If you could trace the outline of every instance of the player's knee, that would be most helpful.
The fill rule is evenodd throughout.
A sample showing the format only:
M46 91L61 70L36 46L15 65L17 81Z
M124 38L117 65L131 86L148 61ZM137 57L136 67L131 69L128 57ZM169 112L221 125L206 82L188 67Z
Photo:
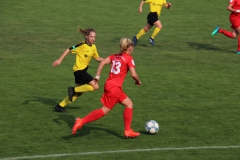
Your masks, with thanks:
M99 89L99 85L97 83L96 85L92 86L94 90L98 90Z
M236 34L232 34L232 38L236 39L237 37L237 35Z
M133 103L129 103L126 107L126 108L130 108L133 109Z
M149 29L147 27L144 27L143 29L146 33Z
M108 107L103 106L102 109L105 117L110 111L110 109L106 108Z

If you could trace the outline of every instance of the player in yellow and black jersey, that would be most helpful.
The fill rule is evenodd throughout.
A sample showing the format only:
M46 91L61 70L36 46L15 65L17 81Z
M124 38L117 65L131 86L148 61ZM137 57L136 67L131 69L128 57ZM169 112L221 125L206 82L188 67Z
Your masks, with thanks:
M83 34L85 38L85 41L83 41L65 50L59 59L55 60L52 65L53 67L60 65L62 61L67 54L71 52L76 55L76 59L75 63L73 67L73 71L75 78L75 83L76 87L68 87L68 96L61 102L57 105L55 107L55 111L59 112L63 112L65 111L64 107L77 99L83 92L94 91L98 89L99 85L87 71L89 65L92 58L99 62L100 62L105 59L100 57L97 51L96 45L94 43L96 36L96 32L93 28L88 28L84 30L80 28L79 27L79 32Z
M154 40L155 36L159 33L162 27L161 21L158 19L161 13L161 10L164 5L168 10L171 6L171 3L167 3L166 0L142 0L139 7L139 12L142 13L142 7L144 3L148 3L150 6L150 12L147 17L147 23L143 29L141 29L137 35L133 37L133 40L135 47L140 37L144 35L148 30L152 28L153 25L157 26L156 27L153 32L150 38L149 37L149 41L153 46L154 44Z

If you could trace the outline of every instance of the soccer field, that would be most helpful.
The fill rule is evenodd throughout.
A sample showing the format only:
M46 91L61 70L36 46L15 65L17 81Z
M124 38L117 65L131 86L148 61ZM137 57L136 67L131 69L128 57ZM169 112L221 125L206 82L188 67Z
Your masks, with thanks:
M135 86L130 74L126 78L123 88L134 103L134 112L132 126L134 130L141 132L141 136L134 139L124 139L123 134L123 107L118 105L105 117L92 123L87 124L75 135L71 135L71 129L76 117L83 117L91 111L101 107L100 98L103 92L103 86L109 70L109 66L104 68L99 84L101 88L94 92L86 93L74 102L66 107L66 113L58 113L53 111L53 107L67 96L67 87L74 86L74 77L72 71L72 67L75 61L75 55L69 54L58 67L52 67L53 60L57 60L65 49L80 42L84 39L77 31L78 26L85 28L92 27L97 31L96 44L100 56L104 58L111 54L119 51L119 41L121 37L133 38L146 23L146 17L149 11L149 5L144 5L142 14L137 13L140 1L132 1L124 0L120 1L66 0L42 0L38 1L26 0L1 0L0 5L1 14L0 19L0 83L0 160L41 159L55 160L60 159L70 160L74 159L91 160L101 159L106 160L127 159L190 160L240 160L240 154L240 68L240 55L236 55L237 45L237 39L230 39L220 34L211 37L212 30L218 25L230 31L229 13L226 9L229 1L220 1L210 0L206 2L197 0L185 1L171 0L172 6L169 10L163 8L160 19L163 25L162 29L156 37L154 47L147 40L152 35L153 29L146 33L139 41L133 52L137 72L142 82L140 87ZM145 123L151 119L156 120L160 126L159 132L154 135L145 134ZM92 61L88 71L94 77L98 66L98 62Z

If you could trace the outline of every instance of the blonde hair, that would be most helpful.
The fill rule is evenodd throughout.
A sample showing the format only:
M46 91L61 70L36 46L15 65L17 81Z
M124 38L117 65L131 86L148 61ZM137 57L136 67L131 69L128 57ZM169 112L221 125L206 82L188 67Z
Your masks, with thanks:
M131 46L135 46L134 45L131 39L125 38L121 38L120 41L120 52L124 52L128 50L127 49Z

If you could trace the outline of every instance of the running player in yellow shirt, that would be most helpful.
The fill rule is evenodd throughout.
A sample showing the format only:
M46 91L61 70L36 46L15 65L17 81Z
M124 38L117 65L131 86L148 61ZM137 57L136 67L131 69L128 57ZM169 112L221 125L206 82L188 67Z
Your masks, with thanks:
M80 96L81 96L83 92L94 91L98 89L99 87L98 83L94 80L92 76L88 73L87 72L88 67L92 58L93 58L97 61L100 62L105 59L100 57L97 51L97 49L94 43L96 36L96 32L93 28L88 28L84 30L80 28L79 27L79 32L83 34L85 38L85 41L83 41L65 50L59 59L55 60L52 65L53 67L60 65L65 56L70 52L71 52L76 55L76 59L75 63L73 67L73 70L75 78L75 83L76 87L69 87L68 90L69 94L68 95L62 102L55 106L55 111L58 112L65 112L65 108L64 107L74 101Z
M144 35L148 30L152 28L153 25L157 26L156 27L153 32L150 38L149 37L149 41L153 46L154 44L154 39L157 34L158 34L162 27L161 21L158 19L161 13L161 10L164 5L168 10L171 6L171 3L167 3L166 0L142 0L139 7L139 12L142 13L142 7L144 3L148 3L150 6L150 12L147 17L147 23L143 29L141 29L137 35L133 37L133 40L135 47L140 37Z

